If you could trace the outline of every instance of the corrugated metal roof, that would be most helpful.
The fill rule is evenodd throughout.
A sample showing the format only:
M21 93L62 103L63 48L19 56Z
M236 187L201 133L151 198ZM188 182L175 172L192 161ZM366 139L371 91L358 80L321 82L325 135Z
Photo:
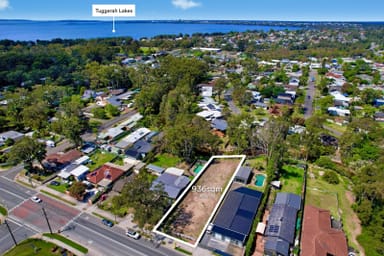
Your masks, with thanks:
M279 253L280 255L287 256L289 255L289 247L290 247L289 243L281 239L274 237L268 237L266 240L264 247L264 250L268 252L268 251L275 252Z
M302 209L301 208L301 197L298 195L290 193L277 193L276 199L275 200L275 204L285 204L298 210Z

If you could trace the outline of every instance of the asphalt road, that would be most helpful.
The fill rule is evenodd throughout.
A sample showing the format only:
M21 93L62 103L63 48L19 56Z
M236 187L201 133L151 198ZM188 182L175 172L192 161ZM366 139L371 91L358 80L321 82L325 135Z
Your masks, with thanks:
M241 110L237 107L233 101L232 96L233 90L235 89L232 88L228 89L225 93L226 97L225 95L225 100L227 101L229 109L230 109L232 113L237 115L240 114L241 114Z
M16 241L18 242L22 241L31 236L37 234L37 232L15 221L11 220L8 219L8 223L11 229ZM7 251L14 246L14 243L12 238L5 224L1 224L0 227L0 255L2 255Z
M69 224L64 230L62 234L73 240L77 241L91 248L90 250L90 254L95 255L118 255L141 256L181 256L178 253L163 247L157 247L152 243L144 239L135 240L126 236L123 229L115 226L111 228L101 224L101 220L88 214L82 214L82 215Z
M103 125L102 123L98 129L100 131L107 129L115 125L115 124L125 120L137 113L139 113L135 110L132 110L128 112L114 118L103 123Z
M29 198L37 192L32 189L30 189L22 186L12 181L5 177L0 177L0 203L5 205L10 210L21 203Z
M312 116L313 112L313 102L315 95L315 88L316 80L314 79L317 75L317 71L315 70L311 70L309 74L308 88L307 89L305 101L304 106L305 109L304 118L307 119Z

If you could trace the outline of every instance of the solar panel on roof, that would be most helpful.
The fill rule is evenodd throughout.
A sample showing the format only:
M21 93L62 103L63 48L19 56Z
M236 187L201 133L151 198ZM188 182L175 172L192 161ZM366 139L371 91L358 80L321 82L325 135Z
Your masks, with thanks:
M274 233L278 233L279 231L279 226L275 225L270 225L269 228L269 232Z

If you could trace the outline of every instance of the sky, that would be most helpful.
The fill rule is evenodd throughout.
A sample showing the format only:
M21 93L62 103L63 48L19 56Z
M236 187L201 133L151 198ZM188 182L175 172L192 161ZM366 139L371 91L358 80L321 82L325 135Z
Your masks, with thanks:
M107 18L99 18L92 17L91 8L92 4L136 4L136 17L126 18L120 19L135 20L161 20L192 19L235 20L265 20L298 21L384 21L384 0L318 0L316 1L308 0L194 0L100 0L0 0L0 19L16 19L49 20L80 19L82 20L103 19Z

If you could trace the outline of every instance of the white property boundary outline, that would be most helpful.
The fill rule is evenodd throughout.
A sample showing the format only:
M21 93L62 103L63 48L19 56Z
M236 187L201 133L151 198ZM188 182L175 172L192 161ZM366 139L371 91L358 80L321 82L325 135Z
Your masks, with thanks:
M234 179L238 172L240 168L243 164L246 158L246 155L223 155L219 156L212 156L209 160L203 167L203 168L179 197L156 225L153 229L153 232L166 237L184 245L189 246L193 248L197 247L200 241L213 217L218 209L232 184ZM163 222L170 214L179 203L190 190L191 188L205 171L212 161L216 159L220 159L220 158L224 159L233 158L240 158L241 160L233 174L225 189L207 221L207 222L196 240L195 244L192 244L157 230Z

